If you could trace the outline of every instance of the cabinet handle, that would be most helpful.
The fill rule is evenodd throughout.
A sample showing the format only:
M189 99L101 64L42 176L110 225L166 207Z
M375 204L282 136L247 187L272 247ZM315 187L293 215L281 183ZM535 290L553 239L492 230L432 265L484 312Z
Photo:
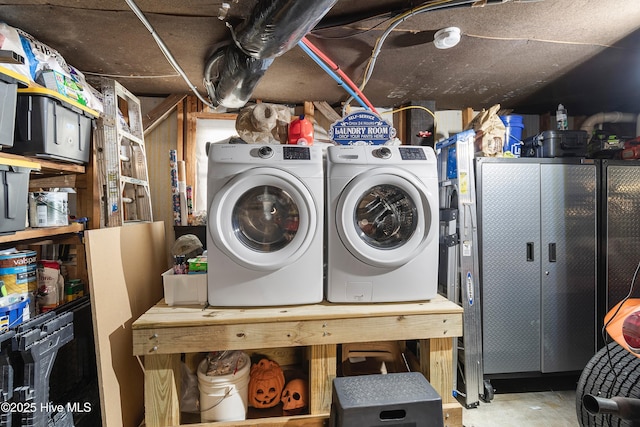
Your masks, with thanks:
M556 244L554 243L549 243L549 262L556 262Z
M533 262L534 260L534 242L527 242L526 247L527 254L526 252L527 260L529 262Z

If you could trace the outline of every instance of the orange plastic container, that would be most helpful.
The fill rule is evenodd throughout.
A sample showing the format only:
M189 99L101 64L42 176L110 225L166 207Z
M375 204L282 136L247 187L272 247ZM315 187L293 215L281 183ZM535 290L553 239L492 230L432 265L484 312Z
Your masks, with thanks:
M306 119L304 115L300 115L300 116L292 121L289 126L288 137L288 143L294 145L313 145L314 134L314 130L313 123L309 120Z

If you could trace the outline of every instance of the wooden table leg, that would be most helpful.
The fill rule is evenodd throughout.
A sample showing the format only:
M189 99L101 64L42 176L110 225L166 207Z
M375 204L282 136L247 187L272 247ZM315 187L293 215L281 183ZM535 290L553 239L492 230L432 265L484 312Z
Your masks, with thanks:
M163 354L159 355L149 355L144 357L145 372L144 383L144 389L145 419L146 427L155 427L174 426L180 424L180 410L179 403L181 376L180 363L180 354Z
M450 338L433 338L431 339L422 339L419 341L420 349L420 367L421 371L429 381L433 388L440 394L443 404L457 402L453 395L453 340Z
M309 352L310 366L310 398L311 402L310 407L310 412L312 415L329 414L331 406L332 396L332 388L333 380L336 376L337 356L337 347L334 343L333 345L316 345L310 346Z

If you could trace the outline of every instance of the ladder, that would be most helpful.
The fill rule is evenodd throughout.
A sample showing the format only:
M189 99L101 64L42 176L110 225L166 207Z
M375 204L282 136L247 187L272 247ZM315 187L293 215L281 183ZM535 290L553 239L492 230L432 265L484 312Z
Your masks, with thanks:
M464 399L465 406L469 408L478 406L481 400L490 401L493 397L493 392L488 382L483 380L482 349L482 335L477 227L477 221L474 170L473 162L475 154L474 143L476 133L472 130L467 130L437 143L440 210L439 292L463 307L463 335L454 346L454 396ZM462 381L458 382L458 373Z
M100 84L104 111L97 121L96 144L96 159L98 166L98 183L100 191L100 227L120 226L132 222L153 222L146 156L140 100L114 79L102 78Z

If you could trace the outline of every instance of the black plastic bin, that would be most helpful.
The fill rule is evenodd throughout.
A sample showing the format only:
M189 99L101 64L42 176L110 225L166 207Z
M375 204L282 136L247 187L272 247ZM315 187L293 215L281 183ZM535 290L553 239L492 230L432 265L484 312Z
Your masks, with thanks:
M90 153L91 131L93 115L79 104L68 102L54 92L46 89L18 90L14 146L6 151L33 156L82 164L88 163Z
M551 130L544 131L534 136L527 138L523 141L523 148L521 152L522 157L554 158L555 157L587 157L588 132L579 130Z

